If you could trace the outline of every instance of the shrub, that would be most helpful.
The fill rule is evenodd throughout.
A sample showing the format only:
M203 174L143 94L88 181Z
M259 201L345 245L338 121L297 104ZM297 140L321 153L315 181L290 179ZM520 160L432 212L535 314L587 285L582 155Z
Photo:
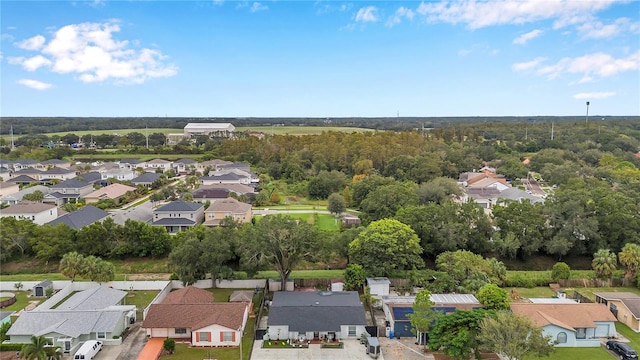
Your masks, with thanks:
M171 354L175 351L175 340L169 338L164 340L163 345L164 350L165 350Z
M24 344L0 344L0 351L20 351L22 348Z
M570 278L571 272L570 268L566 263L562 262L557 262L557 263L553 265L552 270L551 276L554 281L557 281L561 279L568 279Z

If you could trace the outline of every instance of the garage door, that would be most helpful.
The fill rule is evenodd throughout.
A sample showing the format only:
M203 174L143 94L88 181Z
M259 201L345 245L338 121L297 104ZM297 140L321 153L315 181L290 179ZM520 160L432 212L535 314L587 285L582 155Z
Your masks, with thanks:
M598 337L608 337L609 335L609 328L610 324L597 324L596 327L595 336Z
M161 337L164 338L168 337L168 329L164 328L153 328L151 332L151 337L155 337L157 338Z

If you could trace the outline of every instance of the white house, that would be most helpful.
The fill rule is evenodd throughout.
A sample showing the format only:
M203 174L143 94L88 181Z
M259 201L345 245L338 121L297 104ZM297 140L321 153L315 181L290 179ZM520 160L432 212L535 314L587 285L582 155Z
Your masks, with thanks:
M190 138L196 135L201 135L223 137L233 137L235 128L232 124L228 123L188 123L184 128L184 138Z
M4 209L0 209L0 218L5 217L13 217L16 219L27 219L31 220L38 225L43 225L59 217L58 208L54 205L36 202L22 202L20 203L14 204Z

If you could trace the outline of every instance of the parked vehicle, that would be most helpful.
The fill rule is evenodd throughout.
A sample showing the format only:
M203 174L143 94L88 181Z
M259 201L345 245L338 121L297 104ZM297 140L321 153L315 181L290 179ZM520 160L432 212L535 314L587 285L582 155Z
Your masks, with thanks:
M103 343L100 341L93 340L89 340L84 343L74 355L74 360L89 360L93 359L98 352L102 349Z
M638 355L636 351L631 347L627 344L622 342L610 340L611 341L607 341L606 346L607 349L611 350L617 354L621 360L638 359Z

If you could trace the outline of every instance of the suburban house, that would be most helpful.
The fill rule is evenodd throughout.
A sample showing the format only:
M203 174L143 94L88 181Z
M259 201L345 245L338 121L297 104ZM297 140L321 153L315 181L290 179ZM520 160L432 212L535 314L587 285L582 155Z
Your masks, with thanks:
M123 159L119 161L119 164L121 168L125 168L131 170L135 170L136 168L140 168L144 169L145 165L144 166L145 162L141 160L132 158L126 158L128 159Z
M128 192L137 190L135 189L137 188L117 183L115 183L102 188L101 188L86 195L84 198L87 204L96 203L104 199L108 199L113 200L117 205L123 196Z
M13 162L13 166L15 171L18 171L26 169L44 169L44 168L40 162L35 160L29 159L18 159Z
M4 197L6 195L14 194L20 191L20 188L18 184L14 182L10 182L2 181L4 182L0 182L0 197Z
M170 292L160 303L151 304L148 312L142 324L142 328L146 329L147 336L154 338L190 339L192 346L239 346L248 316L248 308L247 303L236 303L214 302L213 293L191 286Z
M204 176L199 178L199 183L202 185L225 184L238 184L249 185L251 179L245 175L238 174L234 172L226 172L224 173L218 173L218 175Z
M169 234L174 234L195 226L203 222L204 218L204 205L199 203L180 201L173 201L153 210L153 226L164 226Z
M73 229L79 230L83 227L97 222L102 221L112 215L105 211L90 205L88 205L72 212L65 214L50 222L47 224L55 226L60 223L62 223Z
M151 172L147 172L143 174L132 179L131 182L134 186L141 186L145 187L150 188L152 184L160 178L160 174L155 173Z
M209 171L213 171L218 170L224 165L233 164L233 162L223 160L219 159L212 159L214 160L209 160L197 163L195 166L196 166L196 171L197 171L203 174L208 174Z
M233 137L235 131L235 127L230 123L188 123L184 128L184 138L190 138L197 135L201 135L211 137L224 137L229 138Z
M530 318L537 326L542 327L544 335L551 335L551 341L555 341L557 347L601 347L601 339L616 336L615 317L606 305L598 303L573 303L551 304L527 303L512 303L510 308L513 312Z
M135 321L136 309L134 305L119 305L126 296L126 292L110 288L106 286L96 286L76 293L55 308L51 308L60 301L50 302L46 301L32 311L23 311L13 324L7 333L11 337L6 343L22 344L31 342L31 336L43 336L53 341L54 344L61 347L65 353L74 353L83 342L89 340L101 340L107 345L121 343L120 335Z
M30 176L22 174L22 175L15 176L6 181L11 182L13 182L19 185L25 185L37 182L37 176Z
M212 201L210 206L205 211L204 225L209 226L219 226L222 220L226 218L231 218L236 221L241 223L250 222L252 218L252 206L249 204L241 202L233 198L229 197L230 198L216 200Z
M191 172L191 171L196 169L196 164L197 166L198 162L192 159L187 158L183 158L173 162L174 169L177 175L178 174L186 174Z
M101 175L101 180L115 179L118 181L123 181L132 180L136 175L136 171L124 168L115 168L113 169L109 169L98 171Z
M382 296L389 295L390 280L385 277L375 277L366 279L367 285L369 288L371 296Z
M0 177L3 181L8 179L11 178L13 172L13 168L11 167L10 169L8 166L2 165L0 162Z
M42 172L43 171L35 168L25 168L23 169L17 170L12 173L12 175L11 179L14 179L23 175L25 175L30 178L34 179L34 181L38 181L40 177L39 176Z
M250 196L254 196L256 193L253 187L241 184L213 184L209 185L201 186L197 189L203 191L209 189L218 189L225 190L229 193L234 193L239 196L243 195ZM194 196L195 199L195 193Z
M601 303L607 305L609 309L618 320L628 326L633 330L640 333L640 296L634 293L628 292L598 292L594 293L597 303Z
M46 168L51 168L56 167L60 168L69 169L71 168L71 163L68 161L63 160L59 159L51 159L41 162L42 163L40 164Z
M388 331L393 331L394 337L416 337L420 340L420 336L412 333L412 327L408 315L413 314L413 305L415 301L415 296L382 296L382 306L387 320L389 324ZM432 308L445 314L450 313L456 310L470 310L483 307L473 294L431 294L430 299L434 304ZM419 341L426 341L425 337Z
M0 209L0 218L5 217L12 217L19 220L22 219L27 219L31 220L38 225L43 225L55 219L59 216L59 209L54 205L37 202L19 202L21 203L14 204L4 209Z
M346 338L357 339L365 332L366 320L363 306L356 291L334 292L288 292L282 291L274 293L269 312L267 332L263 339L268 340L286 339L315 340L325 339L329 340L348 339Z
M167 160L161 159L154 159L144 163L144 170L147 172L156 172L160 170L161 172L165 172L172 169L173 167L173 162Z
M40 191L44 194L46 199L47 194L51 192L51 190L49 187L41 185L37 185L28 187L15 193L10 194L0 197L0 203L11 205L16 204L22 201L24 195L32 193L36 191Z
M45 181L50 182L53 180L60 180L62 181L72 179L77 176L75 170L71 170L67 168L55 167L47 170L40 173L38 177L40 181Z
M89 194L94 191L93 185L91 183L74 179L66 180L53 185L50 187L52 191L61 194L61 198L63 198L65 203L70 202L75 203L81 198Z
M201 187L191 192L195 201L199 201L203 202L216 200L221 199L225 199L229 197L229 190L225 189L212 188L205 186L206 187Z

